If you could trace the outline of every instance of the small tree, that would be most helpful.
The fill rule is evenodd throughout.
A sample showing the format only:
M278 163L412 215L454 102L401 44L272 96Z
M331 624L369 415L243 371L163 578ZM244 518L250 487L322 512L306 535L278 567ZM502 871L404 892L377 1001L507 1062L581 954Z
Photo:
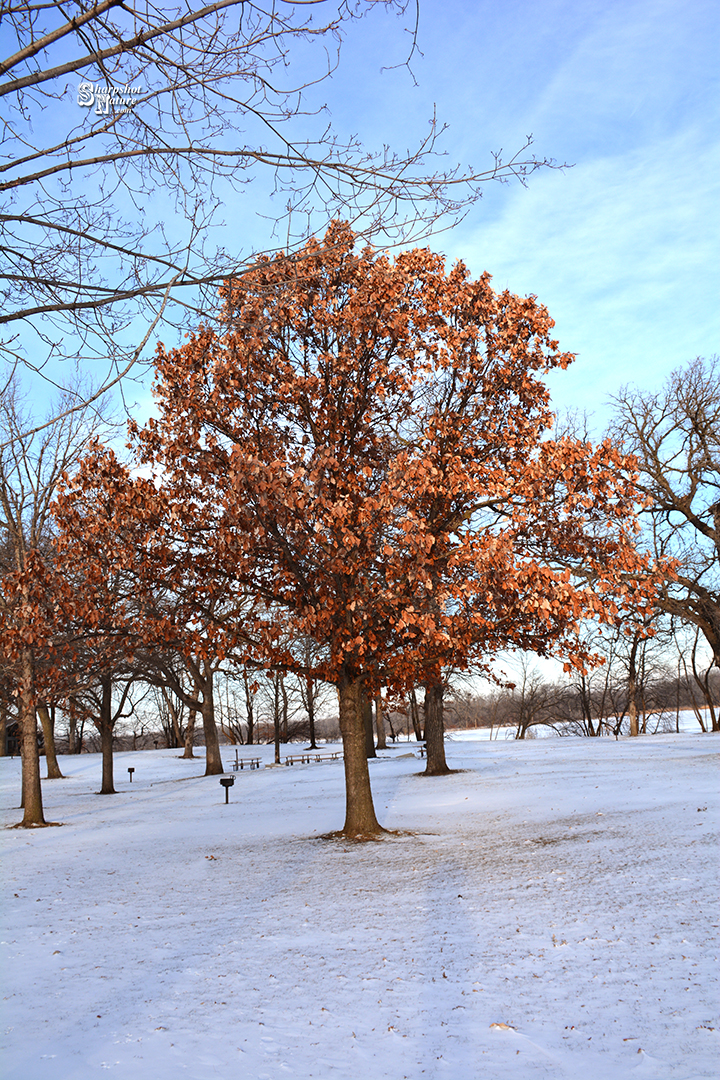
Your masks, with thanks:
M75 710L85 714L86 719L92 722L100 736L100 747L102 758L102 773L100 795L115 794L113 744L116 725L121 721L132 716L135 711L132 692L136 680L133 674L123 673L124 677L116 670L108 668L98 672L98 680L96 684L87 686L73 696Z
M532 737L534 727L554 721L560 696L554 686L546 680L527 655L522 655L514 679L514 684L509 694L507 719L516 726L515 739L525 739L529 733Z

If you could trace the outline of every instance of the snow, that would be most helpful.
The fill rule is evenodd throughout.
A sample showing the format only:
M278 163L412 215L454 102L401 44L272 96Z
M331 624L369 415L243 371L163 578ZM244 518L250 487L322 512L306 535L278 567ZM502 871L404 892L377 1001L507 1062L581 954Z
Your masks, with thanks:
M99 796L99 756L61 757L66 779L44 783L46 817L63 828L3 831L3 1080L81 1080L107 1074L134 1080L279 1080L283 1078L514 1080L569 1077L584 1080L697 1080L718 1075L717 952L717 737L690 733L629 739L447 740L451 777L427 778L410 742L389 750L370 765L378 816L394 834L377 843L353 844L321 837L343 823L342 763L326 762L237 773L227 806L217 777L202 777L203 761L182 761L174 750L117 754L115 796ZM0 793L5 823L18 821L19 761L0 758ZM272 747L255 750L269 763Z

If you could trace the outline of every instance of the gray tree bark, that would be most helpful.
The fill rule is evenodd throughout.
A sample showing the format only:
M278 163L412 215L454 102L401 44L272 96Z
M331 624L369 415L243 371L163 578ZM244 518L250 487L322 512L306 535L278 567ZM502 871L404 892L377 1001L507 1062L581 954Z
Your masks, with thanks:
M7 733L8 711L1 703L0 705L0 756L7 756Z
M215 720L213 685L213 671L206 666L202 688L203 697L201 710L206 750L206 763L205 776L222 774L223 768L220 751L218 732Z
M190 708L187 722L185 730L184 745L184 752L182 757L186 759L193 759L195 756L193 750L195 725L196 721L197 711L195 708Z
M365 735L366 755L367 758L373 758L377 757L375 749L373 727L373 717L372 702L363 683L361 690L361 708Z
M21 674L18 700L21 737L22 767L22 807L24 812L21 824L24 828L47 824L44 819L37 737L37 720L34 693L34 676L32 650L25 648L22 653L20 667Z
M638 645L638 641L636 637L631 650L629 659L628 678L628 711L630 723L630 736L635 737L639 735L639 731L637 715L637 683L636 660Z
M346 789L346 814L342 833L349 838L362 839L377 836L384 832L377 820L373 802L367 760L365 728L362 707L362 680L345 674L338 687L340 726L343 742Z
M116 793L114 788L113 761L113 737L112 694L113 682L111 676L104 676L101 682L101 697L100 714L95 723L100 733L101 739L102 763L102 780L100 794L111 794Z
M377 740L377 749L387 749L384 717L383 717L381 692L378 692L375 697L375 716Z
M443 699L444 689L441 676L439 676L426 684L425 701L425 736L427 761L425 775L445 775L451 771L448 766L445 758L444 733Z
M63 778L57 759L54 732L54 717L46 704L38 704L37 709L43 732L47 770L47 779Z
M412 727L417 742L423 741L423 733L419 718L419 711L415 689L411 689L409 697L410 712Z

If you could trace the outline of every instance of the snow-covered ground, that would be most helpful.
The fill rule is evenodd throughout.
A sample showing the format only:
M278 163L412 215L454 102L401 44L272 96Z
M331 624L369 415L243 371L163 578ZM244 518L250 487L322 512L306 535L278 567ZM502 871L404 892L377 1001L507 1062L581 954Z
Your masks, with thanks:
M68 779L44 783L46 816L63 828L3 831L3 1080L86 1080L109 1071L121 1080L280 1080L285 1077L366 1080L523 1080L536 1077L590 1080L698 1080L718 1073L717 912L718 736L691 733L633 739L448 740L453 776L426 779L406 742L370 764L379 818L394 834L381 842L357 845L320 838L343 822L342 763L324 763L238 773L227 806L217 777L203 778L203 761L184 761L172 750L117 755L117 796L98 796L101 760L94 754L60 759ZM19 761L0 758L0 798L5 823L18 821Z

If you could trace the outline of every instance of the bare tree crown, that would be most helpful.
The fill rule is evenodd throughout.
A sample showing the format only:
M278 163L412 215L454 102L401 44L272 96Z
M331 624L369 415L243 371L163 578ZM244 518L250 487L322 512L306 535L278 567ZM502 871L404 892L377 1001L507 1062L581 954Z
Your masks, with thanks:
M426 137L412 152L366 151L357 138L342 139L334 133L323 110L313 114L307 92L336 68L342 39L352 22L377 8L379 0L252 3L247 0L218 0L208 4L119 2L37 4L23 0L1 0L0 14L8 38L14 33L15 49L0 65L0 95L6 104L0 139L1 346L6 361L57 378L54 362L70 357L103 365L102 389L129 373L160 318L182 325L216 305L217 287L228 276L237 281L258 262L259 252L233 239L227 250L217 241L224 214L236 214L237 199L254 179L278 208L267 242L290 253L336 215L352 221L359 234L382 237L382 243L406 242L459 219L489 179L524 178L544 163L526 153L530 141L508 160L494 154L486 170L445 168L438 155L439 127L433 118ZM414 48L417 13L415 4L392 0L380 5L410 19L410 54ZM315 60L294 83L294 50L301 47Z

